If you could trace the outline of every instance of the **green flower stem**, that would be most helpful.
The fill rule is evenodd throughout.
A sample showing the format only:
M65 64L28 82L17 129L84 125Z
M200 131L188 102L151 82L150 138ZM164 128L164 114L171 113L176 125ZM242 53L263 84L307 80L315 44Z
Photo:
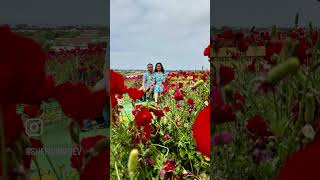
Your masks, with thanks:
M161 147L166 149L167 151L165 155L166 158L169 152L169 148L158 144L150 144L152 145Z
M62 180L61 179L58 174L53 164L51 159L48 154L44 155L46 156L46 158L48 161L55 175L58 180Z
M119 175L118 166L117 168L117 163L115 161L115 166L117 177L118 180L122 180L121 179Z
M42 176L39 164L35 156L33 159L33 160L35 164L39 178L41 179L39 180L42 180Z
M7 176L8 171L7 162L6 149L5 140L4 123L4 117L2 109L3 109L3 105L0 104L0 134L1 140L0 138L1 150L0 148L1 154L1 162L2 178L3 180L7 180L8 178L8 174Z

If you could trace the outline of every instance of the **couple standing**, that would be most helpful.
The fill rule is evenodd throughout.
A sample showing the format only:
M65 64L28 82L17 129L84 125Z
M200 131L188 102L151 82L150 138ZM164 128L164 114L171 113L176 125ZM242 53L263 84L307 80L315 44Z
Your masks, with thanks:
M142 82L142 86L140 89L144 91L147 99L151 98L150 95L151 97L154 93L155 102L158 103L159 101L160 93L163 92L164 88L164 86L162 83L166 81L167 76L167 72L164 69L162 64L157 62L153 71L153 64L149 63L147 66L147 71L144 73Z

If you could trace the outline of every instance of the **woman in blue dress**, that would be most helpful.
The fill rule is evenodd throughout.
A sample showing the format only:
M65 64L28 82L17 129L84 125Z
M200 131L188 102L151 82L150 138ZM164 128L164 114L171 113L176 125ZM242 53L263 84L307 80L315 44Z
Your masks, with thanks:
M167 72L164 69L162 64L161 63L157 63L155 67L154 78L155 76L155 83L156 81L154 90L155 96L155 101L157 104L160 96L160 93L163 92L164 88L164 85L161 83L165 82L167 76Z

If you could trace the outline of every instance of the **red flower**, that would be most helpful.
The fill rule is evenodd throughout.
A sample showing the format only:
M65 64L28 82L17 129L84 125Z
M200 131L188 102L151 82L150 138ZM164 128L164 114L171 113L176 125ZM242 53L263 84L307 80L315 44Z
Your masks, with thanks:
M142 127L140 126L145 126L149 124L151 124L153 117L152 115L147 108L142 108L135 116L136 123L138 128Z
M273 63L272 59L271 59L274 54L275 54L279 55L280 54L283 47L283 46L282 42L278 41L274 42L272 42L267 45L266 48L266 54L264 58L267 62L272 63Z
M235 72L233 68L227 66L223 66L223 64L220 68L220 82L222 86L224 86L228 84L235 79Z
M234 33L230 30L226 30L221 33L221 38L228 40L232 40L234 37Z
M232 108L229 104L224 104L218 105L213 103L213 114L212 112L213 119L213 123L218 124L234 121L235 119L235 115Z
M177 88L174 94L174 99L177 101L183 100L184 98L184 97L179 88Z
M109 152L109 148L107 148L100 152L96 155L91 158L89 162L85 163L84 163L86 158L85 154L89 152L93 149L97 142L98 142L107 138L106 137L101 135L96 135L98 136L84 138L81 142L81 151L80 155L74 154L72 155L71 160L71 166L74 168L79 169L79 167L83 167L84 168L82 173L80 176L80 180L88 180L93 179L102 180L109 179L109 163L105 163L110 161L109 160Z
M142 104L138 104L137 106L136 104L132 112L132 113L135 117L136 115L140 110L140 109L142 106Z
M172 160L167 160L164 162L163 169L164 171L169 172L174 171L175 167L176 167L176 163Z
M82 120L89 118L93 118L97 117L101 115L106 104L107 98L107 92L103 90L96 92L92 93L85 85L80 83L75 83L67 82L58 86L56 89L55 97L59 102L61 106L64 113L68 116L72 118L82 124Z
M192 98L188 98L187 101L188 105L193 106L195 104L193 99Z
M110 92L112 95L117 94L122 94L124 93L126 88L124 82L124 77L120 74L112 70L110 70Z
M163 111L169 112L170 110L171 109L167 106L166 105L163 109L165 110Z
M256 59L253 59L251 63L248 65L247 66L248 70L251 72L256 72Z
M261 137L270 136L271 134L271 133L269 129L268 125L264 119L260 115L256 115L254 116L248 120L247 119L246 126L247 129L252 135Z
M307 43L303 38L302 40L300 40L299 44L296 50L296 53L299 59L301 64L308 64L308 58L309 54L308 53L309 47Z
M45 77L45 66L46 54L36 42L29 38L23 37L14 33L12 33L8 27L0 27L0 65L0 102L5 103L28 103L34 98L35 94L41 86Z
M204 156L209 157L210 157L210 106L208 106L199 112L199 113L193 125L193 137L194 137L197 148Z
M5 142L7 146L18 140L25 131L24 126L24 124L22 120L19 116L16 115L16 105L14 104L11 104L7 105L2 105L2 110L0 109L3 113L4 123L5 141Z
M210 50L211 52L210 47L211 49L210 44L205 48L204 52L204 56L207 56L208 58L212 57L210 55Z
M42 114L43 111L42 110L40 106L41 105L35 104L37 105L24 105L24 113L28 115L29 118L33 118L37 117Z
M308 145L304 148L300 149L299 151L295 153L286 161L281 169L279 174L277 178L278 180L301 179L320 179L320 175L318 165L320 161L320 140L318 139L313 142L313 143Z
M240 40L238 44L238 48L240 52L246 52L248 50L249 44L246 40L242 39L243 40Z
M198 76L199 75L193 75L193 80L197 80Z
M156 109L152 110L152 111L157 118L160 118L164 116L164 114L163 110L159 110Z
M134 101L138 100L139 99L144 95L144 91L142 90L140 90L136 88L129 88L128 87L127 92L130 98Z

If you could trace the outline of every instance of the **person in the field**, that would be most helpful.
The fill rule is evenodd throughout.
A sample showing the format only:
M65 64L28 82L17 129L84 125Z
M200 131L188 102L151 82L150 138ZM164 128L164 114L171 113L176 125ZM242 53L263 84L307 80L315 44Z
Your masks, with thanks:
M153 69L153 66L150 62L147 66L147 71L144 73L142 83L142 87L139 89L142 90L145 92L146 99L150 99L153 94L155 81Z
M84 127L83 126L82 131L87 131L93 129L93 121L96 121L97 127L98 128L106 128L109 124L108 125L109 121L110 114L109 116L110 106L110 101L107 97L106 102L106 112L100 116L91 120L90 119L86 120ZM108 86L109 88L109 84L105 82L107 82L107 66L105 62L104 69L104 79L102 79L96 83L94 87L90 90L94 92L95 92L103 90L109 91ZM108 96L109 98L109 93L108 94Z
M155 70L154 75L156 84L155 85L155 91L154 89L155 97L155 102L157 103L159 102L159 98L161 94L164 90L164 86L163 84L166 80L166 78L168 74L164 69L162 63L157 63L155 67Z

